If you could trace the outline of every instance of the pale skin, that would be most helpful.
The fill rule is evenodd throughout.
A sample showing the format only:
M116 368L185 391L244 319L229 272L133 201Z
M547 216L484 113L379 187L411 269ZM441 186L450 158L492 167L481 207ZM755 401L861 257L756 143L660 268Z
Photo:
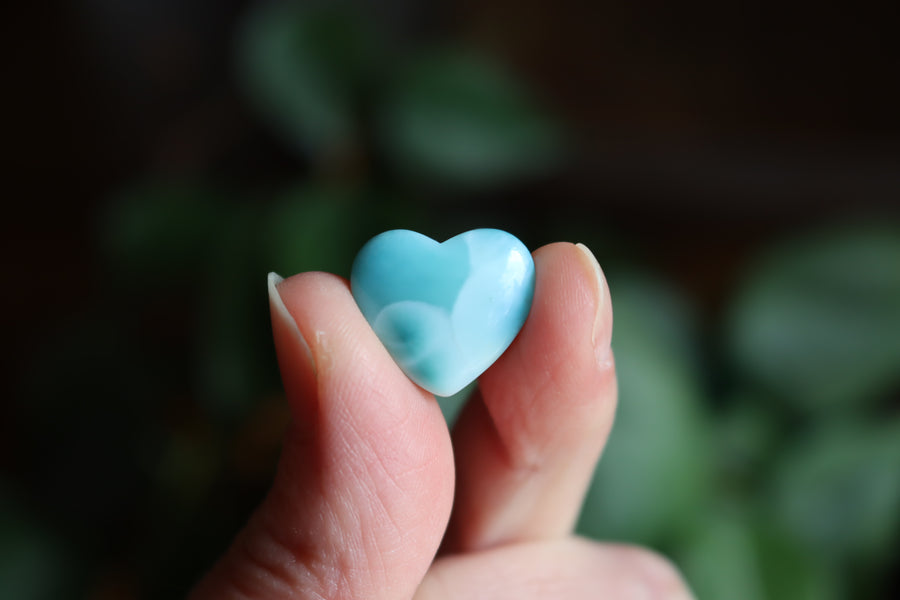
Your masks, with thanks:
M524 327L509 349L484 373L451 433L434 397L411 382L394 363L357 308L345 279L324 273L304 273L269 285L274 339L292 418L272 490L227 552L191 593L194 600L370 599L374 600L685 599L692 597L670 562L647 549L589 541L572 534L592 472L612 427L617 394L614 362L610 349L612 310L605 278L590 252L583 246L557 242L535 251L536 283L534 303Z

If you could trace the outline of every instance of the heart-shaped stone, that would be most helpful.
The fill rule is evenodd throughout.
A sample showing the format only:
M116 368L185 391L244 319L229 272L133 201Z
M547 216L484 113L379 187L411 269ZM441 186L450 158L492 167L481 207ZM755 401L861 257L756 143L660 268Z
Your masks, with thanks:
M511 234L495 229L478 229L461 234L441 243L421 234L406 230L388 231L373 238L362 248L354 261L351 274L352 293L363 314L391 355L411 380L438 396L449 396L459 391L478 377L505 351L523 326L531 306L534 289L534 263L526 247Z

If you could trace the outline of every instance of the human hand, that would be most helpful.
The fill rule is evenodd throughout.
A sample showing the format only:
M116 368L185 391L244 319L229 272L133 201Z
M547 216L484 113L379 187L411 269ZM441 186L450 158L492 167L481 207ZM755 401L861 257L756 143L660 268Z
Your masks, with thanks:
M639 548L594 542L571 535L588 483L612 425L616 399L615 369L611 352L612 312L608 290L599 267L586 247L559 242L535 251L536 282L533 306L524 327L509 349L480 378L478 388L463 410L451 436L436 400L409 380L394 363L357 308L345 280L325 273L304 273L280 282L270 276L270 297L275 345L292 418L273 488L229 550L193 591L193 600L238 598L260 600L299 598L402 600L609 599L685 599L691 597L676 571L664 558Z

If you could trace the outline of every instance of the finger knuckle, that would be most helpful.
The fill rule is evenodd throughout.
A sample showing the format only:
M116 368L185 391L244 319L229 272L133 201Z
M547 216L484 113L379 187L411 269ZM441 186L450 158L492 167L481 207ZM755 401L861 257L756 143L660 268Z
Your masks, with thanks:
M650 549L635 547L630 547L627 552L628 560L632 563L634 572L642 578L652 592L652 597L661 600L687 600L693 597L677 567L666 557Z

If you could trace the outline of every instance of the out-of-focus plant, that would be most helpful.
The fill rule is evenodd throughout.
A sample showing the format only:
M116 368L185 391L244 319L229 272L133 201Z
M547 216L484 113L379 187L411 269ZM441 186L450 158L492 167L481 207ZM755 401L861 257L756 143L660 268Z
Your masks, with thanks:
M515 180L536 170L543 170L554 163L560 150L558 130L549 119L536 109L520 86L505 73L483 59L463 52L446 50L414 59L399 72L379 102L377 131L384 150L397 172L420 178L436 178L441 184L475 186Z
M704 516L676 547L676 557L686 574L698 598L730 598L736 600L758 600L781 599L806 600L830 600L843 597L839 575L824 563L809 555L804 547L786 531L776 526L750 508L754 502L750 499L742 499L736 504L723 505L706 512Z
M609 271L616 321L613 343L620 380L620 405L609 445L600 463L578 527L584 535L645 543L669 551L684 569L699 598L773 599L877 598L900 543L900 423L891 395L900 385L900 229L883 223L828 228L776 245L751 264L738 286L719 339L703 340L683 304L665 282ZM726 348L725 356L702 356Z
M346 275L355 251L372 234L396 226L442 234L468 217L434 211L410 198L447 197L447 190L484 193L552 169L564 153L563 134L508 71L468 50L439 47L391 48L374 21L341 6L259 3L240 29L237 47L238 82L263 123L296 153L298 177L259 189L228 189L194 180L139 183L115 196L101 222L99 245L106 278L79 321L50 333L31 370L27 398L16 410L22 422L19 493L0 495L0 597L43 598L80 585L98 597L178 597L228 542L267 486L286 419L267 322L266 271L324 270ZM608 268L616 321L613 344L621 384L617 423L588 494L578 531L599 538L650 544L674 556L700 597L757 600L878 598L900 544L900 418L891 402L900 386L900 229L884 223L872 226L846 226L788 240L764 253L742 276L721 331L664 279L598 254ZM588 223L539 223L560 233L593 229ZM451 421L466 393L442 403Z
M361 142L363 127L363 98L376 81L380 69L384 67L384 46L377 41L375 32L361 17L338 7L311 8L297 3L272 4L260 6L247 17L238 44L238 71L245 91L261 115L284 140L309 156L329 158Z
M0 489L0 597L25 599L63 597L71 586L80 583L77 569L80 565L73 551L48 525L37 520L18 497L8 489Z
M543 113L513 76L485 57L451 45L391 51L368 20L338 7L312 8L289 4L261 6L248 19L239 42L239 72L248 96L271 127L319 167L334 168L334 163L367 159L389 166L394 183L478 188L517 180L546 170L557 162L561 149L561 134L557 125Z
M742 377L750 384L770 391L776 399L804 412L826 413L858 411L861 404L876 404L900 382L900 288L900 229L897 225L882 224L875 226L851 226L791 240L763 256L748 275L732 310L727 340Z
M593 537L656 544L677 538L702 518L711 490L713 460L705 392L696 366L697 340L684 304L671 290L651 279L629 275L619 277L610 273L615 319L613 342L620 393L615 425L594 479L579 526L581 531Z

